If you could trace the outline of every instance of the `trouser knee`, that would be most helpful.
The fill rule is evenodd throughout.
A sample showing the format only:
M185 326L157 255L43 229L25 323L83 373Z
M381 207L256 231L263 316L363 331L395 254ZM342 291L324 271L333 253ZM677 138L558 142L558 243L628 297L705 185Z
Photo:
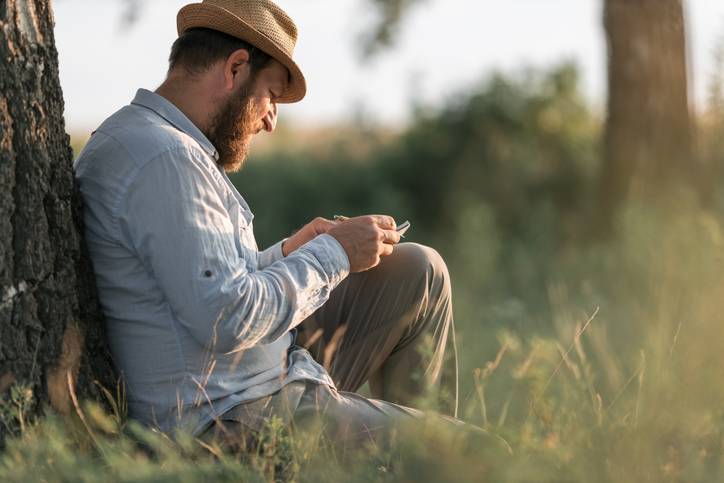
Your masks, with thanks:
M440 254L433 248L423 245L415 243L401 243L396 248L392 255L398 257L405 271L405 277L409 280L418 280L423 279L427 281L429 289L433 295L449 298L451 293L450 278L447 266Z

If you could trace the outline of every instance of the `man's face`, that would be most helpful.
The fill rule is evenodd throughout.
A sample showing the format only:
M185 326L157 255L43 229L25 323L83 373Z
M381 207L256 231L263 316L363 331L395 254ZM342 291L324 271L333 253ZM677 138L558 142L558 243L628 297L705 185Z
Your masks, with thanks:
M263 130L272 133L275 128L277 120L277 107L276 100L286 90L288 79L288 72L284 66L277 61L272 59L265 67L239 85L222 103L213 120L209 134L209 138L219 153L219 162L227 172L236 172L241 168L247 155L252 137Z

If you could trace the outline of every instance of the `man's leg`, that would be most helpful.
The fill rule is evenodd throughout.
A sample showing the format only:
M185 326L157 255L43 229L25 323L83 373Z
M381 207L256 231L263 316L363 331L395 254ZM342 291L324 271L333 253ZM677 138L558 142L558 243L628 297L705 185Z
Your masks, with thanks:
M279 418L286 427L291 424L301 400L306 391L307 385L304 381L294 381L287 384L275 393L250 401L235 406L213 421L209 427L198 436L203 441L207 443L217 443L230 450L242 452L254 450L258 442L259 435L272 417Z
M401 425L422 423L426 418L422 411L381 400L371 399L352 392L339 391L324 385L309 382L293 417L296 428L302 430L319 425L325 438L334 444L336 454L343 456L348 451L355 451L369 444L383 450L388 450ZM431 413L428 417L440 422L449 429L480 431L460 421Z
M235 407L216 420L213 425L198 437L207 444L217 444L228 450L240 452L257 451L259 438L271 416L279 418L286 427L290 425L300 431L310 430L313 437L323 436L327 442L333 444L335 455L343 458L349 453L370 445L386 453L394 444L394 438L400 435L398 431L405 425L419 430L422 424L432 424L436 435L438 429L452 431L450 435L473 441L489 442L489 435L479 428L450 417L432 413L425 414L421 411L386 401L367 398L352 392L338 391L332 387L314 382L295 381L273 394Z
M435 250L415 243L401 243L376 267L365 272L351 275L332 292L329 301L302 324L303 330L300 334L300 343L306 346L318 361L325 365L340 391L355 391L369 379L372 397L409 406L429 388L439 388L443 371L447 376L443 382L448 401L441 410L453 414L457 377L454 358L444 356L448 336L454 339L450 282L446 264Z

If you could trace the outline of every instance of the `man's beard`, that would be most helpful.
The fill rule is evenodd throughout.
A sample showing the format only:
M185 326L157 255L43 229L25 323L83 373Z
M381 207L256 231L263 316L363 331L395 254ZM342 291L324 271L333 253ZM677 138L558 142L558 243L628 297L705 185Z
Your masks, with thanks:
M216 149L219 155L218 164L227 172L235 172L241 169L248 153L252 135L260 129L251 94L254 86L254 79L250 78L246 85L242 88L240 93L231 94L230 98L213 119L211 125L208 136L209 139Z

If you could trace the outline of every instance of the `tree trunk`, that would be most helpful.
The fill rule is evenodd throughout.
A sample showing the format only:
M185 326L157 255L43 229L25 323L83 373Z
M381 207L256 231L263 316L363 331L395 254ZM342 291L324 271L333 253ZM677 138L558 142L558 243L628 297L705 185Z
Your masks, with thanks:
M604 144L604 161L601 186L601 227L610 231L617 206L631 195L663 200L687 185L695 188L699 182L698 165L692 157L692 128L688 104L685 26L682 0L605 0L604 19L609 51L609 87L608 110Z
M59 82L57 54L54 42L52 14L48 0L0 0L0 297L0 390L4 395L6 405L14 405L6 391L15 384L32 392L29 402L31 414L38 414L46 402L64 414L72 411L71 386L80 398L99 398L95 380L108 387L116 383L105 344L101 314L96 299L94 281L81 236L80 198L72 171L72 153L64 126L62 93Z

